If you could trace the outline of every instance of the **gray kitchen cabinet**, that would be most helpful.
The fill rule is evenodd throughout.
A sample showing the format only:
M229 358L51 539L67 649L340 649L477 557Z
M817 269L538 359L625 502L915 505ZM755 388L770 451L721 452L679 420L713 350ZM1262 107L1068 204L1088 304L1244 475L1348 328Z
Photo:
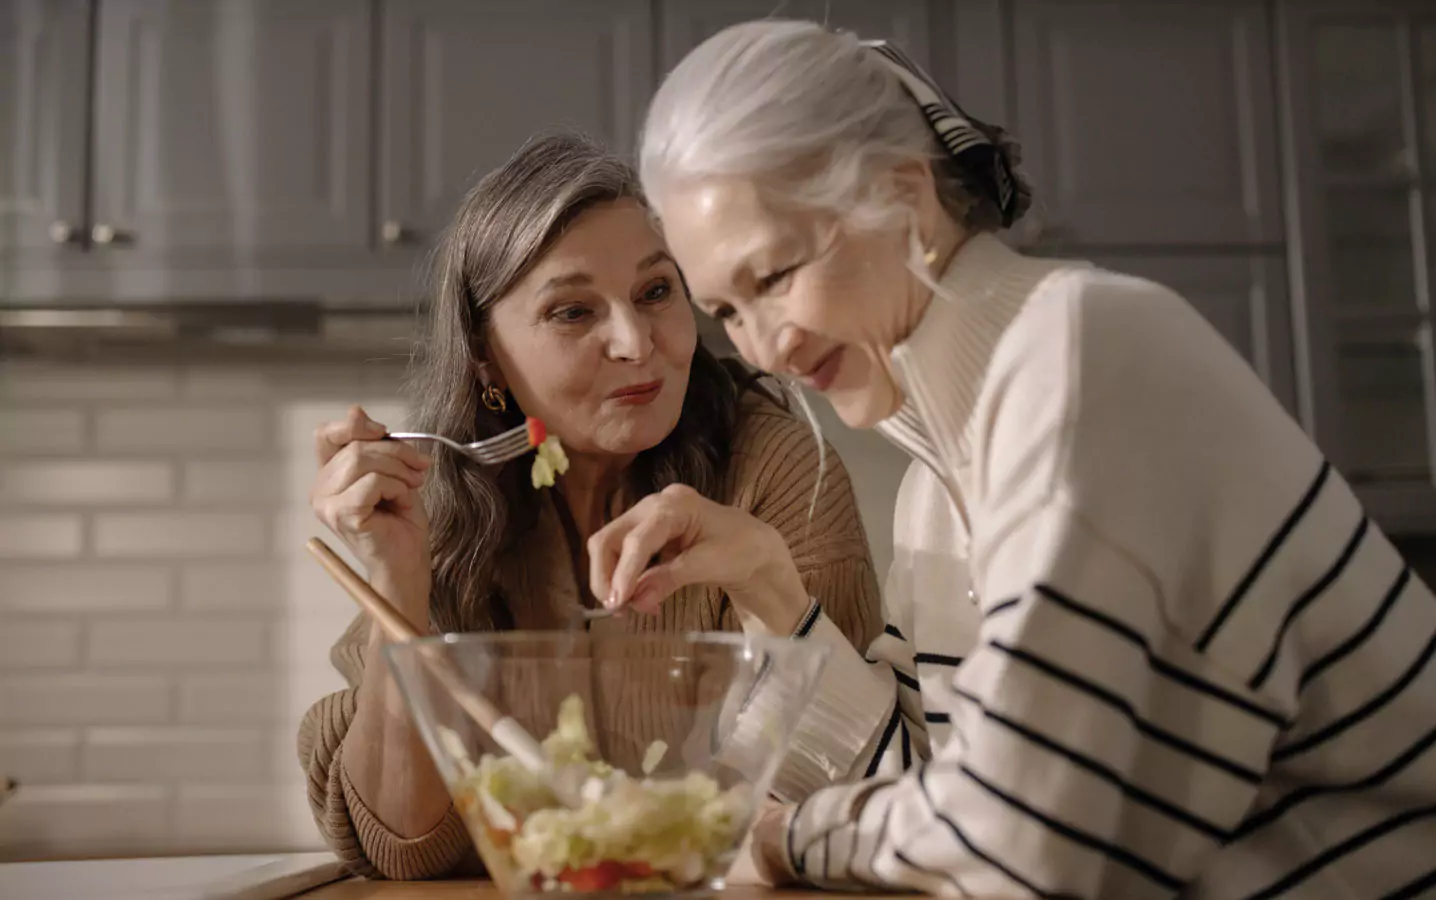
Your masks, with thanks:
M868 0L794 0L778 3L773 0L662 0L660 8L662 31L660 62L662 71L666 72L678 63L686 53L708 37L730 25L749 20L767 18L805 19L856 32L860 37L874 39L882 38L896 41L916 62L927 64L931 54L928 4L919 0L894 0L877 4Z
M443 229L469 185L483 173L499 165L534 134L561 128L576 129L597 137L618 153L630 154L654 83L652 15L648 0L607 0L601 4L574 0L494 0L477 5L471 0L388 0L383 4L378 235L387 247L429 243Z
M1292 229L1288 262L1297 291L1297 386L1304 421L1341 470L1351 479L1376 518L1392 530L1436 530L1436 362L1433 358L1433 277L1436 271L1436 10L1427 0L1286 0L1278 5L1277 47L1281 70L1287 209Z
M179 260L183 265L283 262L318 268L366 249L372 236L372 8L366 0L101 0L98 9L91 236L106 264L152 266Z
M60 256L77 254L83 238L86 212L85 165L89 96L90 3L86 0L0 0L0 292L5 291L6 271L19 264L54 264Z
M1294 415L1296 410L1292 362L1290 306L1284 257L1277 253L1238 256L1209 256L1092 255L1090 261L1114 271L1146 278L1174 290L1190 303L1250 364L1280 402Z
M1213 252L1235 252L1258 245L1274 246L1284 240L1268 5L1261 0L1012 0L1016 129L1037 194L1029 241L1052 246L1201 246Z

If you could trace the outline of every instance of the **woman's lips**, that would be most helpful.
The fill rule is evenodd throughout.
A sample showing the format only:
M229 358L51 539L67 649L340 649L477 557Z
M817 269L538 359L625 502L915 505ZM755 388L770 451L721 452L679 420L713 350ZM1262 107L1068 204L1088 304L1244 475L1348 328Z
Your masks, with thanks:
M655 381L623 387L611 393L609 398L622 405L646 405L657 399L664 385L664 381L660 379Z
M814 368L799 378L816 391L823 392L829 388L837 376L841 365L844 348L840 346L835 348L822 358Z

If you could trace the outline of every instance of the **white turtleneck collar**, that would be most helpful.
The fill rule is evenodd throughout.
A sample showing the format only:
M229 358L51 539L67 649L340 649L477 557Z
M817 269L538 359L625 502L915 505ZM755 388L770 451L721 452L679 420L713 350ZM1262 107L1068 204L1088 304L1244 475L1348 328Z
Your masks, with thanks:
M980 233L969 238L959 249L938 281L942 291L936 292L914 331L891 351L892 366L906 399L898 412L877 426L881 434L949 480L951 471L968 462L967 425L998 341L1040 283L1053 272L1087 264L1025 257L1009 248L992 234Z

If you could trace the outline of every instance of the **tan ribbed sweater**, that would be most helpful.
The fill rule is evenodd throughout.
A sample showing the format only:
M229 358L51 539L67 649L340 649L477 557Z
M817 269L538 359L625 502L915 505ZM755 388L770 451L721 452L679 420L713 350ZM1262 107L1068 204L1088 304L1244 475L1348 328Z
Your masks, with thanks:
M832 447L826 448L826 472L817 505L811 505L818 472L818 447L809 426L752 392L747 396L720 498L775 527L789 546L808 590L855 647L865 647L882 628L879 592L849 478ZM342 743L356 709L357 690L364 673L368 624L358 617L331 650L331 660L350 687L320 700L303 716L298 735L299 760L307 775L309 802L325 840L353 873L411 881L482 870L461 820L452 808L431 832L409 840L393 833L366 808L344 772ZM562 618L582 602L567 542L550 503L540 517L538 534L525 544L529 551L498 576L501 586L523 587L505 594L528 598L526 605L512 604L517 628L539 628ZM719 589L695 587L682 590L666 603L659 617L631 616L593 622L593 632L635 633L740 630L738 615ZM664 703L643 685L597 685L612 713L631 715L636 748L665 733ZM556 703L561 698L532 698L528 701ZM622 756L625 748L605 748Z

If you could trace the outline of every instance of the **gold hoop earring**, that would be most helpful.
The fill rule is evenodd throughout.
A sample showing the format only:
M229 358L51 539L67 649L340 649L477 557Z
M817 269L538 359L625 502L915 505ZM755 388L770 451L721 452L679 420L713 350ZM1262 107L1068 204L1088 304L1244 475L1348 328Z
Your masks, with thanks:
M504 392L495 385L490 384L482 390L481 399L485 407L494 412L502 413L507 411L507 404Z
M935 248L927 248L923 255L923 260L925 264L930 266L936 262L938 254Z

